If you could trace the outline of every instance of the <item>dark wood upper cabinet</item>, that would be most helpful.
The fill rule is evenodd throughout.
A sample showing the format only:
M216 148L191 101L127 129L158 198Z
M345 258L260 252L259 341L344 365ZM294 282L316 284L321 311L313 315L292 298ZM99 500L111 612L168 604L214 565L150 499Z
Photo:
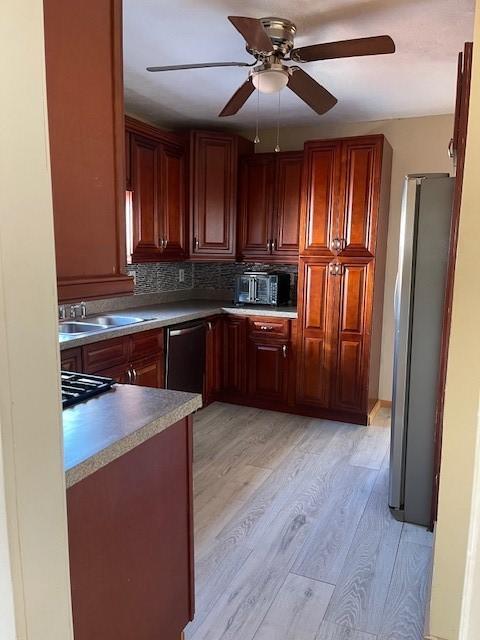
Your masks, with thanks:
M181 138L128 117L126 118L127 164L127 185L131 193L131 262L180 260L186 257L186 148Z
M380 194L380 184L382 172L382 154L383 142L380 136L349 140L342 143L342 158L343 166L341 188L341 203L336 236L340 243L342 255L350 255L371 257L375 254L376 242L376 225Z
M298 255L300 201L303 152L287 152L275 154L253 154L242 158L240 169L239 206L238 211L239 245L238 254L245 259L267 259L272 262L297 262Z
M275 195L273 221L272 248L272 256L283 262L297 262L299 251L299 231L303 161L303 152L286 152L276 154L276 168Z
M333 253L331 246L335 236L338 217L341 168L341 146L338 141L313 141L305 144L305 154L304 159L305 165L302 196L303 194L300 228L300 256L322 256L331 257Z
M194 260L234 260L236 251L236 207L238 155L251 149L251 143L237 136L224 133L201 131L192 131L190 135L190 257Z
M132 222L131 226L132 240L132 262L142 262L142 256L157 256L160 252L160 248L159 183L160 170L159 165L159 142L135 133L131 133L129 137L130 147L131 182L132 200Z
M86 3L79 12L77 5L61 0L44 0L46 74L52 186L58 291L59 302L127 294L133 292L133 279L124 274L125 258L125 175L123 134L122 2L118 0Z
M186 157L184 148L170 145L163 145L161 149L161 158L160 167L162 175L160 201L162 236L164 240L163 252L165 257L170 257L180 259L185 258L186 252Z
M239 254L243 257L249 259L263 258L269 256L271 249L273 208L274 204L275 176L275 159L273 154L256 154L243 158L240 164L239 181L238 215L239 225Z

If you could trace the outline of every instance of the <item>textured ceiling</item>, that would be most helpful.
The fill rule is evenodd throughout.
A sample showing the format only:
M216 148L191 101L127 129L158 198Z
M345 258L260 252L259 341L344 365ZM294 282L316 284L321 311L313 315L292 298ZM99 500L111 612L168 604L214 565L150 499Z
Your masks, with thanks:
M280 0L276 1L232 0L124 0L124 60L126 111L164 126L217 125L251 129L255 122L256 102L254 95L237 115L219 120L217 115L238 86L247 78L248 70L241 68L191 70L151 74L145 70L145 66L218 61L254 61L245 50L243 39L227 20L228 15L259 17L273 15L290 19L297 24L296 46L366 36L390 34L396 42L397 54L309 63L302 67L339 99L338 105L326 115L318 116L288 89L281 92L281 124L291 126L330 122L351 122L450 113L454 108L457 54L473 36L474 0ZM276 122L278 97L261 95L261 126L273 126Z

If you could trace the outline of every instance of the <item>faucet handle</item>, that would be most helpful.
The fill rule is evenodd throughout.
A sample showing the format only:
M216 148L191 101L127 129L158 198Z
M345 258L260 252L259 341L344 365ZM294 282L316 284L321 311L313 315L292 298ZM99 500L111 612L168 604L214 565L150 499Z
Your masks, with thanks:
M65 320L66 318L66 308L64 304L58 306L58 319L61 320Z
M87 306L85 301L82 301L80 304L81 318L83 319L86 317L87 313Z

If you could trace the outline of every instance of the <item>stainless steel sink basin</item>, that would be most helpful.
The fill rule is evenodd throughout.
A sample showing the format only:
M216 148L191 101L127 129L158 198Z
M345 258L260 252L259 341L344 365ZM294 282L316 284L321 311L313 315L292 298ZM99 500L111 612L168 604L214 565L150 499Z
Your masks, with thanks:
M105 327L95 323L72 321L68 321L60 323L58 329L60 335L79 334L84 333L88 333L96 331Z
M132 316L124 316L105 315L101 316L96 316L85 320L85 322L90 323L97 324L104 328L111 327L119 327L139 323L144 321L144 319Z

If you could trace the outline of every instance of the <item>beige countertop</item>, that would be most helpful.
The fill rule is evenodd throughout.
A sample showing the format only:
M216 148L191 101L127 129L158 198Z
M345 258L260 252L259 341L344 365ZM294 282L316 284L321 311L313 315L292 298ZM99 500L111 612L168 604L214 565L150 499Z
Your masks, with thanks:
M67 488L73 485L195 411L202 406L202 395L169 390L148 388L128 385L115 385L110 391L69 408L63 411L64 454L64 464Z
M263 306L237 307L231 303L225 303L221 301L192 300L188 301L168 303L150 306L131 307L122 311L108 312L109 315L118 316L127 315L144 319L144 322L119 327L104 329L80 335L68 335L60 336L60 349L62 350L112 338L122 336L208 317L214 315L226 313L252 316L257 315L271 317L297 318L297 308L292 306L279 307Z

